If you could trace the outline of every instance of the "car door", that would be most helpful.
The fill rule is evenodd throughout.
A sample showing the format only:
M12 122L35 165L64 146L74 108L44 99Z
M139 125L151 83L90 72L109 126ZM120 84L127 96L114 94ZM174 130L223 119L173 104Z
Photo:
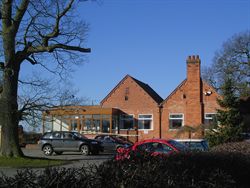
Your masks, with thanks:
M143 143L139 145L135 148L135 152L138 153L150 153L154 152L153 147L153 143L151 142L147 142L149 143Z
M105 136L103 139L103 145L105 149L106 150L111 151L115 151L116 149L116 144L114 140L109 136Z
M161 154L165 154L173 152L173 149L169 146L167 144L155 142L147 142L149 143L144 143L138 146L137 147L137 151L142 152L151 153L153 156Z
M52 146L54 150L62 150L63 146L62 140L62 136L60 132L53 132L51 136L52 137L51 142Z
M66 151L75 151L79 150L79 140L75 139L75 138L71 132L64 132L63 135L63 149Z
M174 149L166 144L162 143L161 150L160 148L160 153L167 154L174 152Z

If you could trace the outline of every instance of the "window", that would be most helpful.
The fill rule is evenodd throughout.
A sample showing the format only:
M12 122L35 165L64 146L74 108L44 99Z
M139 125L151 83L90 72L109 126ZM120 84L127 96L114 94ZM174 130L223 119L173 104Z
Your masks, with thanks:
M85 126L84 127L84 131L91 131L92 120L90 119L85 119L84 122Z
M217 124L217 120L216 115L215 113L205 113L204 122L205 125L208 125Z
M138 123L139 129L152 129L152 115L139 115L138 118Z
M175 113L177 114L170 114L169 117L169 128L172 129L177 129L183 126L184 122L184 116L183 114L179 114Z
M125 98L124 98L126 102L128 99L129 91L129 87L126 87L125 90Z
M102 132L107 133L109 133L110 129L110 121L108 120L103 119L102 122Z
M165 144L154 142L148 142L150 143L145 143L137 146L136 150L139 152L147 152L151 153L155 152L160 153L168 153L172 151L173 149L167 145Z
M113 115L112 118L112 129L114 130L118 130L119 122L119 117L117 115Z
M121 116L121 125L120 129L134 129L134 120L133 115L127 115L125 114Z
M70 133L65 132L64 134L63 132L63 138L66 139L73 139L73 135Z
M173 149L167 145L166 144L158 143L157 144L154 151L160 153L168 153L172 151Z
M54 132L52 135L53 139L60 139L61 138L61 134L58 132Z
M93 123L91 128L93 132L97 132L100 131L100 119L93 119L92 123Z
M71 120L71 130L77 130L77 120Z
M42 138L45 139L52 138L52 133L50 132L48 132L44 134Z

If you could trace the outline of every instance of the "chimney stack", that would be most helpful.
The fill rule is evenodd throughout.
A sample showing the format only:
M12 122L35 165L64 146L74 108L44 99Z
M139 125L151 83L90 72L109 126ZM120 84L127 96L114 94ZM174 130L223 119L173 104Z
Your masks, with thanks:
M187 104L187 109L186 107L187 112L186 123L191 125L192 124L198 125L202 123L202 108L201 104L202 100L202 84L201 80L200 67L201 61L198 55L191 55L193 56L188 56L186 63L187 63L187 99L188 97ZM192 119L192 122L188 122L191 121Z

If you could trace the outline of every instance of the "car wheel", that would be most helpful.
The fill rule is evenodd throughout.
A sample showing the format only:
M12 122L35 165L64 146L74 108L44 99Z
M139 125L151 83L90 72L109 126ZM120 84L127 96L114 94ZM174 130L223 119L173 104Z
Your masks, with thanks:
M43 151L44 155L48 156L52 155L53 151L53 149L50 145L46 145L43 147Z
M54 152L58 155L60 155L64 152L60 151L56 151Z
M88 155L89 153L89 146L87 145L82 145L80 149L81 154L84 155Z

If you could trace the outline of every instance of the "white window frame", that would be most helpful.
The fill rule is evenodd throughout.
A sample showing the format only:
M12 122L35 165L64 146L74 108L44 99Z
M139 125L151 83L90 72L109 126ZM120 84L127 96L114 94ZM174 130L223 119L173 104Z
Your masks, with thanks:
M169 120L168 118L169 122L169 129L172 130L177 130L180 128L172 128L170 125L170 120L182 120L182 124L181 127L185 126L184 125L184 119L185 121L184 117L184 113L169 113ZM171 115L182 115L182 118L171 118Z
M135 121L134 118L134 114L121 114L120 117L120 124L122 124L124 128L124 126L123 121L129 118L123 118L124 115L128 116L132 116L133 118L133 128L127 129L122 128L124 129L120 128L120 130L134 130Z
M153 123L153 114L138 114L138 126L138 130L154 130L154 129L153 126L154 128ZM150 129L140 129L139 126L139 121L142 120L151 120L151 122ZM152 117L150 118L140 118L139 116L141 115L149 115Z
M210 117L206 117L206 115L211 114L216 116L217 113L204 113L204 123L205 125L205 120L212 120L214 118ZM217 123L218 125L218 122Z

